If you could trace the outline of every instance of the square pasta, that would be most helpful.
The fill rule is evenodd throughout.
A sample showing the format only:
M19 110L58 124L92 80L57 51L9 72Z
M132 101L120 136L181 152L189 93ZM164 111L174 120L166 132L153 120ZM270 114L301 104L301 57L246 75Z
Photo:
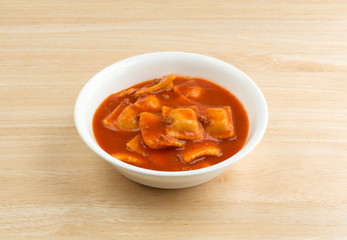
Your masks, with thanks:
M165 76L157 83L155 85L143 87L134 94L138 97L142 95L148 94L161 90L171 90L173 87L173 81L176 77L176 75L172 74Z
M135 106L142 111L151 112L161 111L160 110L162 106L162 105L159 99L159 98L154 95L147 95L136 99L138 100L134 103L134 107Z
M145 144L150 148L154 149L158 149L168 147L182 147L185 143L173 137L166 134L165 131L162 126L162 119L161 115L146 112L142 112L140 115L139 126L140 124L140 129L142 134L142 138Z
M183 161L187 163L189 163L198 158L199 158L207 156L219 156L223 153L217 143L213 141L208 141L210 142L197 142L184 149L180 151L180 155Z
M143 163L143 160L139 157L134 154L130 153L116 153L111 155L113 156L113 157L118 159L122 161L130 164L139 165Z
M103 121L103 124L108 127L112 129L117 131L118 130L135 131L139 130L139 127L137 115L138 113L133 104L129 103L122 102L115 108L113 112L106 117Z
M178 108L174 109L169 107L163 106L162 109L162 113L165 124L166 122L165 130L168 135L179 139L190 140L199 140L204 139L204 131L198 120L196 112L190 108Z
M182 84L174 86L173 89L174 92L180 95L182 95L188 98L197 99L202 95L203 91L202 87L197 84L196 81L195 81L191 80L193 81L188 81Z
M219 139L225 139L233 137L235 135L231 109L229 106L225 106L227 107L219 108L209 108L205 110L204 111L204 115L205 119L204 124L205 130L211 137Z
M147 156L146 152L146 148L143 146L142 141L142 136L143 135L139 134L134 137L126 144L127 148L128 148L132 151L141 154L143 156Z

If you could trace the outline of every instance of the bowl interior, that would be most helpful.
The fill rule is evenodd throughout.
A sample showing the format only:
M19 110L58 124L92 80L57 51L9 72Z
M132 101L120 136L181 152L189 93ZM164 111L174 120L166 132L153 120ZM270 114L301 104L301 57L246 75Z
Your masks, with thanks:
M112 158L98 146L93 135L92 124L93 115L98 107L105 98L111 94L122 90L135 84L171 73L203 78L213 82L227 89L241 101L247 112L249 120L249 132L247 141L244 147L235 155L230 158L236 161L251 151L260 140L264 133L267 123L267 108L265 99L260 90L252 80L239 70L229 64L211 57L196 54L173 52L160 52L141 55L126 59L111 65L95 75L83 88L76 102L75 111L75 120L78 131L87 145L104 158ZM231 164L230 159L216 165Z

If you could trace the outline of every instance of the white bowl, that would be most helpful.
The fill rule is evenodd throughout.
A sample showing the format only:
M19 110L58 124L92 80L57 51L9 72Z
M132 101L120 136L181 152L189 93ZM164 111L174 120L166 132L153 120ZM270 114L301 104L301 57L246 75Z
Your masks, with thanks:
M229 64L220 60L210 57L193 53L177 52L155 52L131 57L113 64L98 73L91 79L87 83L80 92L75 105L74 116L77 129L81 137L90 148L101 157L113 165L120 173L136 182L153 187L170 189L175 188L182 188L194 186L208 181L219 175L231 165L245 156L252 151L261 139L266 129L268 118L268 111L265 99L261 91L253 81L241 71ZM249 131L246 143L241 150L231 157L215 165L202 169L187 171L178 171L174 172L150 170L130 165L114 158L103 150L97 143L94 137L92 127L92 121L94 113L103 100L111 94L119 91L146 80L157 78L170 73L174 73L184 75L203 78L213 82L227 89L241 101L247 112L249 120Z

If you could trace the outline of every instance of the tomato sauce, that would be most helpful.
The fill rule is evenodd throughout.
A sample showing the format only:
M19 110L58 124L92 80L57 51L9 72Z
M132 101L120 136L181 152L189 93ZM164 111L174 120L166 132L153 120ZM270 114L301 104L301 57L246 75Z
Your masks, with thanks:
M228 105L231 110L234 133L233 137L225 139L217 139L205 134L204 139L192 140L181 140L185 145L181 147L168 147L157 149L152 149L146 145L142 138L140 141L141 153L133 151L127 147L127 143L136 136L141 133L140 128L133 131L128 131L120 129L113 129L105 125L103 121L120 105L125 97L129 103L134 103L139 99L134 92L147 86L153 85L153 81L146 81L131 87L135 91L131 91L123 97L121 92L110 95L104 100L95 112L93 120L93 132L96 140L101 148L111 155L116 154L130 154L141 160L138 162L128 162L129 164L148 169L164 171L183 171L197 169L210 166L218 163L236 154L243 146L247 139L249 128L249 124L247 114L242 104L235 96L225 89L207 80L195 77L177 76L173 82L174 86L183 86L183 88L203 89L201 95L196 97L194 90L190 99L189 103L185 102L186 98L171 89L165 89L152 92L151 95L155 95L160 101L161 105L175 109L181 107L194 106L198 115L205 109L212 108L222 108ZM219 156L210 156L208 155L196 158L189 162L182 160L181 152L187 150L207 146L217 146L220 150ZM152 113L161 115L161 110ZM156 79L155 83L160 80Z

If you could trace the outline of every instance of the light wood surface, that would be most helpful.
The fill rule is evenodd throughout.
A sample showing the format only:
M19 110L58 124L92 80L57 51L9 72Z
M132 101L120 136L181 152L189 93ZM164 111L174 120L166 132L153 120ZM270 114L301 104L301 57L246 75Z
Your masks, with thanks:
M280 239L347 239L347 1L311 1L145 1L32 1L0 0L0 239ZM231 63L249 75L262 89L269 105L269 125L263 140L251 154L231 167L219 177L203 185L183 190L159 190L137 184L121 176L111 166L88 149L77 134L73 120L74 103L81 88L96 72L116 61L142 53L165 50L194 52L209 55Z

